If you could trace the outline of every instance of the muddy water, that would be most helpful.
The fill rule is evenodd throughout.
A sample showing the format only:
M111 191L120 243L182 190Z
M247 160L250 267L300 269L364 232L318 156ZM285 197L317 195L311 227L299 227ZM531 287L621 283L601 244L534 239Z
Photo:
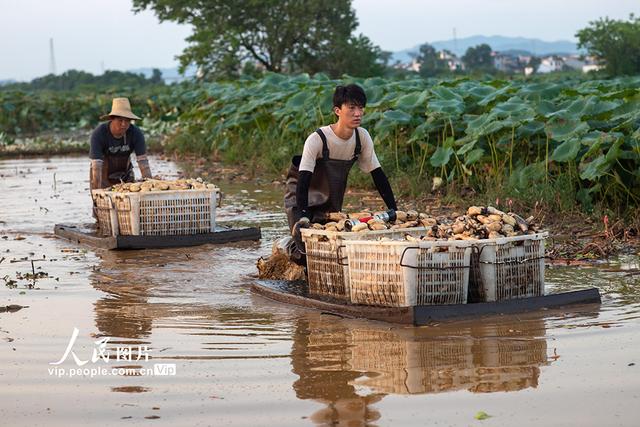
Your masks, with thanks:
M262 242L201 246L196 248L116 252L81 247L51 236L54 223L90 222L90 201L87 191L88 162L83 158L0 160L0 307L12 304L26 307L14 312L0 312L0 415L5 425L137 425L143 422L167 425L349 425L602 425L638 425L640 399L640 263L636 256L596 268L554 267L547 270L548 292L598 286L603 294L603 304L569 313L545 312L415 328L346 319L272 302L249 293L256 258L269 253L271 241L286 232L279 187L219 183L226 195L217 220L230 225L261 225L264 236ZM180 166L152 158L153 168L166 177L175 177ZM153 372L153 366L175 365L175 375ZM490 417L481 421L474 418L481 410ZM40 273L35 280L24 275ZM79 332L70 345L74 328ZM105 372L114 367L131 368Z

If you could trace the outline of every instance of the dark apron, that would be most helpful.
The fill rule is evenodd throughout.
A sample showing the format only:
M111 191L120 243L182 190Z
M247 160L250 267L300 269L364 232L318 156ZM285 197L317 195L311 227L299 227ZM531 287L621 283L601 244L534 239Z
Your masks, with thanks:
M126 159L128 163L124 172L117 171L118 169L112 164L116 163L116 166L121 163L117 158L115 162L113 156L105 156L101 172L102 178L101 180L102 186L101 188L106 188L110 186L124 182L134 182L134 175L132 166L129 159ZM93 181L93 169L90 167L90 177L89 177L91 184ZM115 170L118 172L111 172Z
M110 155L106 154L104 159L103 168L103 184L107 182L110 185L114 185L123 182L134 182L134 177L133 168L131 163L130 156L121 156Z
M349 173L353 165L357 160L361 151L361 144L359 134L356 128L356 144L352 160L341 160L331 159L325 135L319 128L317 131L323 142L322 159L317 160L310 184L308 198L308 210L311 216L310 221L322 223L326 222L326 214L332 212L340 212L342 208ZM292 163L288 171L284 203L290 230L301 217L301 212L296 203L296 190L299 174L299 168L301 156L292 157Z

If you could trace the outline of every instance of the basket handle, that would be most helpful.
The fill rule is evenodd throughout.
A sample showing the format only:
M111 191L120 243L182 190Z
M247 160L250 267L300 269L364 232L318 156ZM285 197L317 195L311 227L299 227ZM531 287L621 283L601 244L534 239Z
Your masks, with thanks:
M109 194L96 194L95 197L92 193L92 197L93 207L97 209L101 209L97 206L97 199L106 199L108 200L110 205L107 209L112 209L114 206L113 200L111 198Z
M104 197L108 199L110 204L109 209L111 209L115 208L115 204L113 200L112 199L110 194L105 194Z
M337 248L336 254L337 256L337 263L342 266L348 266L348 262L347 262L343 264L342 261L344 260L348 260L348 257L344 256L342 256L341 252L341 248L346 248L346 245L339 245Z
M416 250L420 248L417 246L408 246L406 247L405 247L401 255L400 264L400 266L405 267L420 269L420 267L406 264L403 263L404 258L407 250L411 249L415 249Z
M117 209L118 212L131 212L132 210L131 205L131 201L129 197L127 195L126 199L126 203L122 203L128 205L128 209ZM123 202L125 201L125 197L121 195L117 196L114 197L119 197Z

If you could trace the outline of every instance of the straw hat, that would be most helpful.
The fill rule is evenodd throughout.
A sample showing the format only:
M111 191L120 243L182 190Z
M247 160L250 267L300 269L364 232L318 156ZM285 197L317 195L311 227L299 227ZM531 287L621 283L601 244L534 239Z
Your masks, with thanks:
M131 107L128 98L114 98L112 102L112 106L111 111L107 115L101 116L101 119L106 119L112 116L122 117L137 120L141 120L141 118L137 116L131 111Z

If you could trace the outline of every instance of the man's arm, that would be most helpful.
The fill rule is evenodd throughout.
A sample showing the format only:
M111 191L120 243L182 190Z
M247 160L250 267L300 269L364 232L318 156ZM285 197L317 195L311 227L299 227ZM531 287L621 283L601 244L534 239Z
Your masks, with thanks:
M89 156L91 161L90 168L90 190L101 189L103 184L102 179L103 157L104 157L102 140L101 138L100 127L98 127L92 133L90 141L90 151Z
M152 176L148 159L145 153L142 155L136 155L136 159L141 172L142 177L145 178L152 178Z
M146 145L144 135L139 128L135 127L133 131L135 133L134 135L133 148L136 155L136 159L139 168L141 172L142 178L152 178L149 162L146 153Z
M301 216L304 217L309 218L308 205L308 193L312 176L312 172L304 170L300 171L296 188L296 204L298 208L301 212Z
M309 218L308 205L308 194L312 176L316 164L316 160L319 152L322 148L322 142L319 135L315 132L309 136L305 142L299 168L298 180L296 190L296 207L301 210L302 216Z
M397 210L397 206L393 192L387 177L381 167L379 167L370 172L372 177L375 185L378 191L386 205L390 209Z
M95 159L91 159L90 172L90 189L93 190L102 188L102 176L103 160Z

